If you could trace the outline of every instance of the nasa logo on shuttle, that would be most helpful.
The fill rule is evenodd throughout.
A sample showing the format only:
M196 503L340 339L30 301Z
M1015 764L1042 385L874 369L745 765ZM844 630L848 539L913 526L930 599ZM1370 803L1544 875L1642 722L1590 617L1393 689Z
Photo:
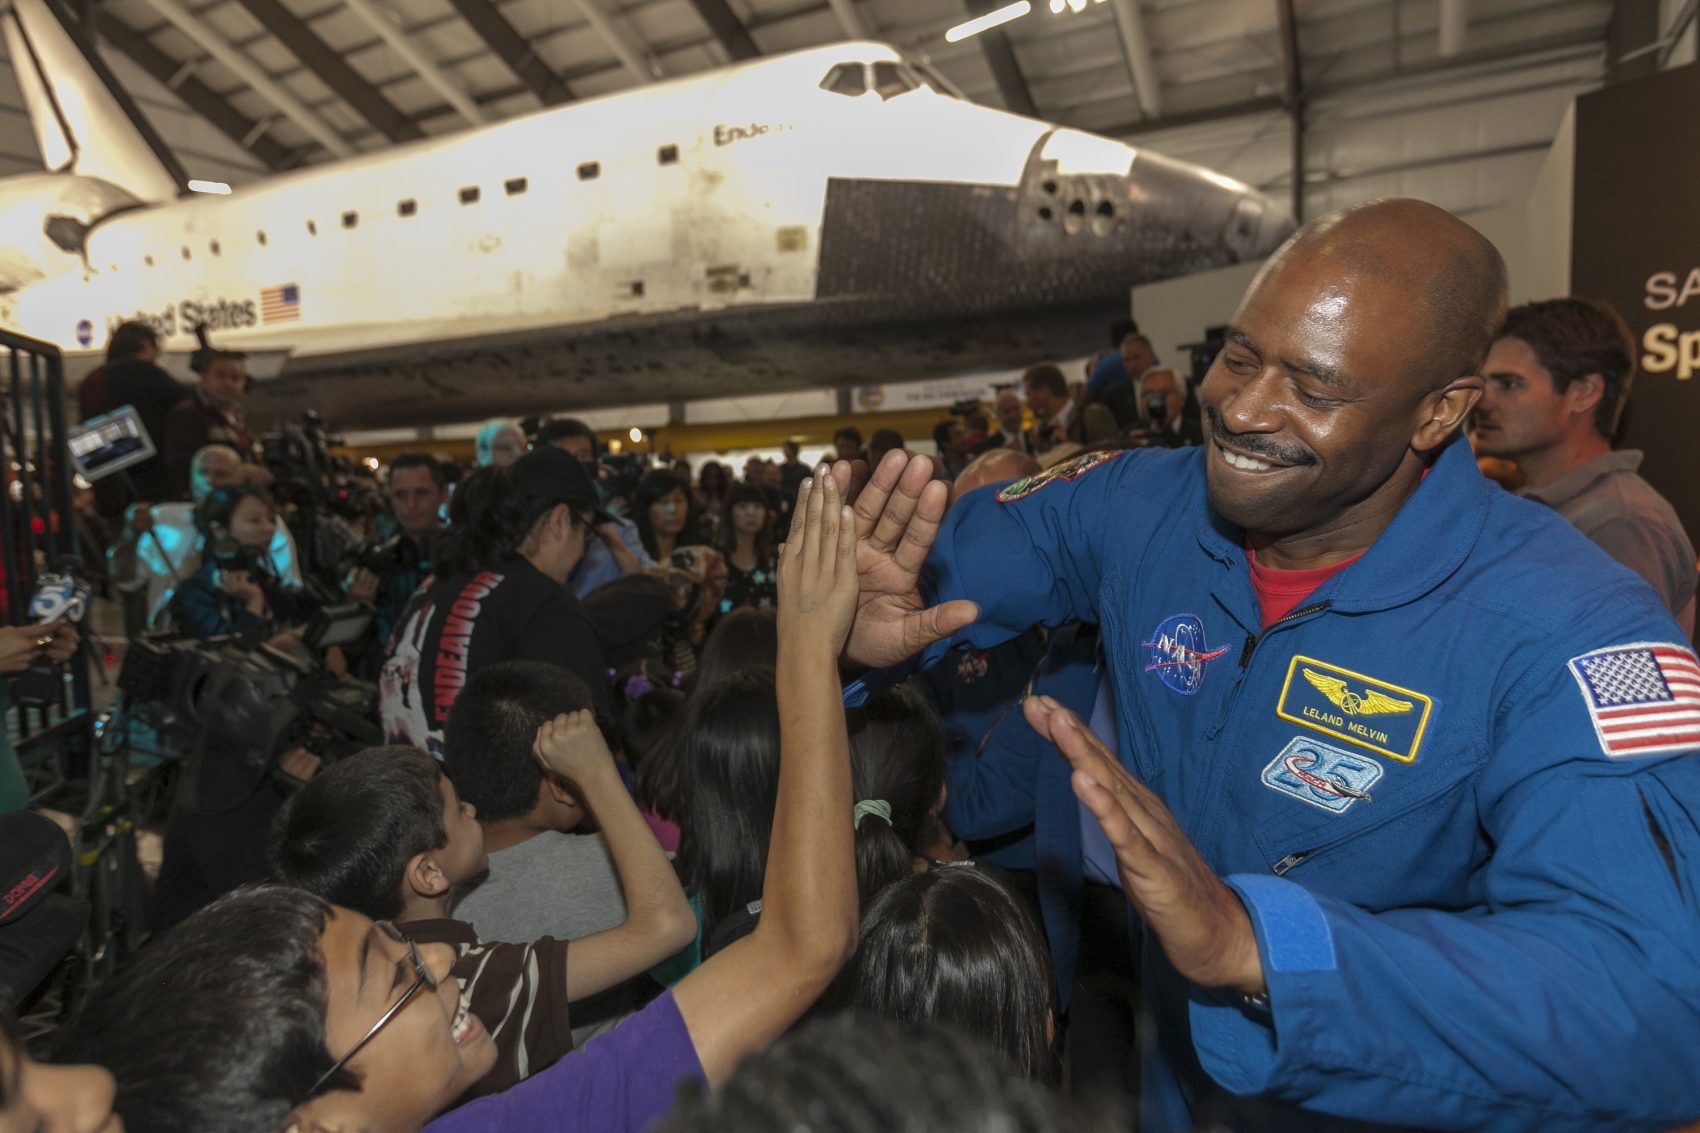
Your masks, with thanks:
M717 147L723 147L741 141L779 132L787 132L795 128L789 124L774 124L752 123L748 125L729 125L717 124L714 129L714 142Z
M76 340L81 347L89 347L93 340L93 325L91 320L85 318L78 321L75 330Z

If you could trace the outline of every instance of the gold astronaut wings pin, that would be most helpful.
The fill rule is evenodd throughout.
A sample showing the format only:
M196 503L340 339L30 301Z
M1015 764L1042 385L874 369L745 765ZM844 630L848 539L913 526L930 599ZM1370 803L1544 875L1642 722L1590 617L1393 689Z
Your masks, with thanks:
M1410 712L1415 702L1393 698L1366 686L1365 692L1361 694L1350 691L1346 680L1320 674L1309 668L1305 668L1302 675L1348 716L1368 715Z

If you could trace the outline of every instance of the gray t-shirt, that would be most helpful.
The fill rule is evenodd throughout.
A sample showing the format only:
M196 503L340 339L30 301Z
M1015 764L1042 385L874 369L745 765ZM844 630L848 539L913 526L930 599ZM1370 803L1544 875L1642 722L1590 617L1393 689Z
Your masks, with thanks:
M620 884L603 837L547 831L523 842L490 854L488 875L456 899L451 916L473 925L481 942L529 943L548 936L570 941L623 925L627 912ZM654 994L642 977L572 1004L572 1040L577 1047L613 1027Z
M1671 505L1637 473L1643 454L1636 450L1617 450L1578 466L1541 489L1525 489L1523 495L1547 504L1620 563L1639 574L1653 586L1684 630L1692 634L1696 583L1695 550Z
M547 831L525 841L489 854L489 874L455 901L451 916L473 924L481 941L528 943L546 936L570 940L618 927L626 920L626 908L620 884L604 840L598 835L581 835Z

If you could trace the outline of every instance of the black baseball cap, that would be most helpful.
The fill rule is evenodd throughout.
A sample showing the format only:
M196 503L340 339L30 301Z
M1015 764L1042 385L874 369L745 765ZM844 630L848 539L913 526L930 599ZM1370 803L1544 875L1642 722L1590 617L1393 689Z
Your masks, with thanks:
M0 1002L16 1004L37 987L75 946L88 921L89 903L58 892L69 876L72 863L72 844L58 825L46 818L24 810L0 815Z
M517 459L512 466L511 473L514 484L520 493L553 503L565 503L577 511L592 513L598 523L610 522L615 518L604 509L594 483L580 461L566 452L551 445L533 449Z

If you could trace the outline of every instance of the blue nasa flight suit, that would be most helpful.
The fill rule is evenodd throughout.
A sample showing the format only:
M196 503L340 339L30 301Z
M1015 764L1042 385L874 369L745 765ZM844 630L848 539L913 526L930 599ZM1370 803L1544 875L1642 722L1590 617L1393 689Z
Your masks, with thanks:
M1651 590L1550 512L1486 483L1462 443L1452 445L1369 551L1270 629L1263 631L1240 532L1207 508L1203 449L1089 455L1031 481L963 498L943 525L923 583L933 599L973 598L982 617L961 636L982 649L1036 622L1099 621L1114 677L1121 760L1157 793L1250 911L1267 982L1270 1012L1183 980L1148 940L1143 998L1156 1009L1158 1038L1144 1058L1145 1133L1191 1129L1193 1111L1231 1095L1265 1095L1260 1130L1360 1129L1375 1124L1494 1130L1666 1130L1700 1115L1700 766L1687 745L1640 739L1653 753L1609 755L1595 714L1648 696L1649 664L1687 655L1678 630Z

